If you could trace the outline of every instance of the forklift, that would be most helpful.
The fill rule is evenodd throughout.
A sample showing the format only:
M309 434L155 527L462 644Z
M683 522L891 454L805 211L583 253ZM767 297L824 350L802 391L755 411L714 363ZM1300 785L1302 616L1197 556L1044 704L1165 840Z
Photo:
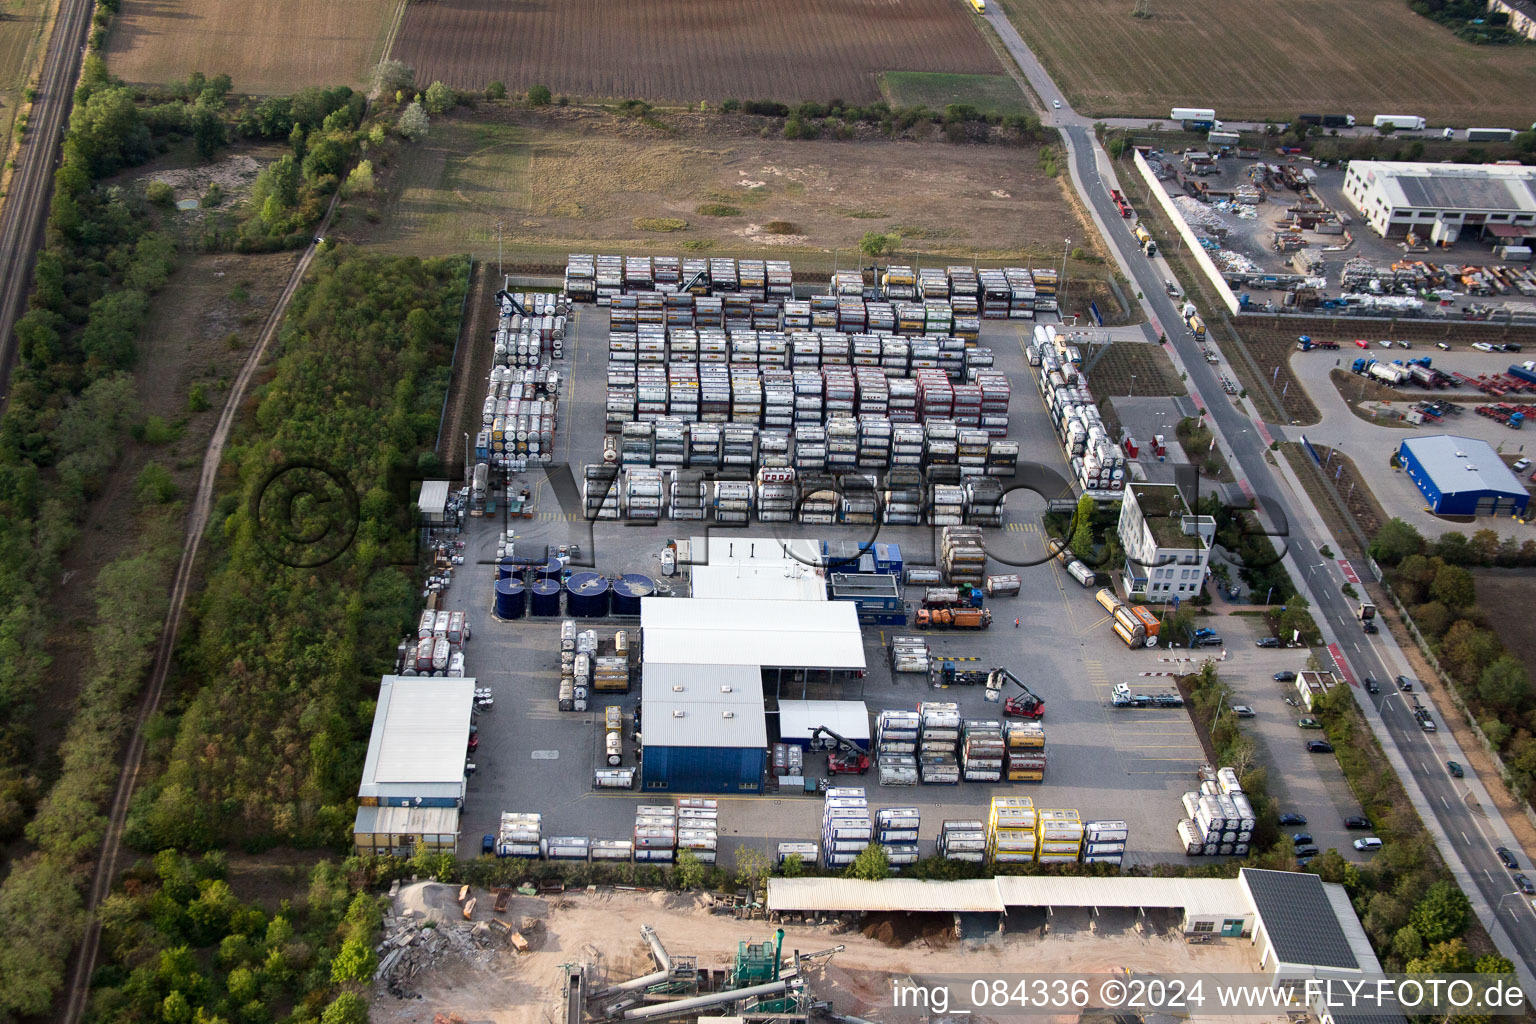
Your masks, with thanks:
M813 747L825 746L830 748L827 759L829 774L865 774L871 766L871 757L855 744L825 726L818 726L811 731L810 738ZM818 737L826 736L826 741L818 745Z
M997 702L1006 683L1011 683L1023 693L1008 696L1004 702L1004 710L1005 716L1036 720L1043 719L1045 702L1042 698L1009 670L1004 667L996 667L988 675L986 685L988 702Z

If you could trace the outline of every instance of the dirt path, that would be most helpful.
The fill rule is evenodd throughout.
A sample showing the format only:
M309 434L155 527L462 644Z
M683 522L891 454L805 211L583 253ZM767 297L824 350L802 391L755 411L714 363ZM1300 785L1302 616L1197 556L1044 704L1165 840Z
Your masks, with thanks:
M438 439L437 451L451 480L464 460L465 431L475 432L479 420L470 416L483 397L484 389L476 368L490 365L494 338L494 328L491 299L501 284L492 264L477 261L473 267L448 395L442 435Z

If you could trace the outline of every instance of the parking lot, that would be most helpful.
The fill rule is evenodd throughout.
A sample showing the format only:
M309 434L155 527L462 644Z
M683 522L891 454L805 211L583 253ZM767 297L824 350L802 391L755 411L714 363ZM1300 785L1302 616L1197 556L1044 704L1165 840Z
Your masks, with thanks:
M993 794L1030 796L1039 807L1075 808L1087 819L1125 819L1130 825L1127 865L1185 859L1175 831L1182 793L1194 788L1204 755L1185 710L1110 708L1110 688L1123 680L1139 691L1171 687L1172 677L1193 667L1186 650L1127 649L1111 632L1101 606L1053 560L1016 569L1024 579L1021 596L991 601L995 624L983 633L930 633L934 656L971 659L970 668L1008 667L1045 698L1049 766L1044 784L879 787L873 772L858 781L870 788L871 805L921 807L925 854L944 819L983 818ZM639 686L617 701L598 694L585 714L557 711L558 620L499 621L492 615L492 569L498 532L511 529L518 553L541 553L546 545L581 543L585 561L609 576L632 571L660 578L660 552L668 537L704 534L706 524L668 521L652 527L584 521L576 508L562 508L555 487L537 470L526 479L537 500L530 518L471 518L464 533L465 561L447 595L446 607L468 609L475 634L466 649L467 672L495 694L494 709L482 716L462 828L463 850L473 852L504 810L542 812L545 834L621 838L631 831L635 806L653 799L638 791L595 791L591 782L601 751L603 706L617 702L626 713L624 765L636 764L631 723ZM555 450L575 471L601 454L607 311L583 307L562 370L569 370ZM784 686L784 698L863 699L872 714L887 708L911 709L922 700L954 701L965 718L999 718L1000 706L985 702L981 687L931 688L925 678L892 674L884 655L890 635L916 629L865 627L866 676L858 686ZM823 801L814 795L769 793L763 796L721 796L720 855L727 862L737 846L816 839ZM1008 436L1021 440L1021 458L1061 466L1063 459L1019 345L1018 327L986 320L982 339L1015 383ZM1043 498L1020 493L1009 500L1006 528L989 539L989 549L1013 562L1044 557ZM932 563L936 532L925 528L882 528L879 539L900 544L908 564ZM757 523L742 534L868 540L868 530ZM615 618L583 622L605 639L638 621ZM1256 652L1282 668L1296 652ZM822 754L809 755L806 775L823 775ZM684 593L687 580L661 581ZM770 699L770 737L777 728Z

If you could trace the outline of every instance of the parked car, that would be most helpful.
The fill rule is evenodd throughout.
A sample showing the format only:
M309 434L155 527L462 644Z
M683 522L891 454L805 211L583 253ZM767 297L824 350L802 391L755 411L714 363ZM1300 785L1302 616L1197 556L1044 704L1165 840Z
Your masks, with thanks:
M1307 742L1306 748L1309 752L1318 753L1333 753L1334 749L1328 741L1324 740L1312 740Z
M1315 856L1319 853L1319 849L1315 845L1308 844L1295 847L1294 853L1299 858L1309 858Z
M1297 723L1300 728L1314 730L1323 728L1322 723L1315 718L1309 716L1300 718Z
M1366 852L1378 850L1382 847L1382 840L1376 837L1365 837L1354 841L1353 846L1357 851Z
M1250 706L1244 705L1233 705L1232 710L1237 717L1242 718L1251 718L1255 717L1255 712Z
M1296 832L1291 835L1292 843L1298 846L1312 844L1314 839L1308 832Z
M1457 762L1453 760L1446 762L1447 770L1451 777L1456 778L1464 778L1464 768Z
M1282 671L1273 674L1274 681L1287 682L1292 682L1296 680L1296 673L1292 671Z
M1281 643L1279 639L1274 637L1265 637L1256 641L1256 646L1260 648L1277 648L1281 647Z
M1502 864L1508 869L1512 871L1519 869L1518 861L1514 855L1508 848L1500 846L1495 851Z
M1470 346L1475 350L1485 352L1493 352L1494 350L1493 346L1489 343L1483 342L1475 342Z
M491 856L495 856L496 836L488 833L483 835L482 840L482 855Z
M1363 816L1348 816L1343 821L1343 825L1346 830L1368 830L1372 827L1369 819Z
M1307 817L1298 813L1288 812L1279 815L1278 822L1281 826L1305 826L1307 823Z
M1515 473L1523 472L1533 464L1529 458L1521 458L1512 464L1511 468Z
M1380 685L1371 677L1367 676L1364 683L1366 691L1371 694L1380 694Z
M1442 350L1449 351L1451 350L1451 346L1447 343L1443 342L1437 342L1436 347Z
M1529 895L1536 894L1536 888L1525 874L1521 873L1517 873L1512 876L1512 879L1522 893Z
M1413 681L1404 675L1399 675L1395 678L1400 691L1409 692L1413 691Z

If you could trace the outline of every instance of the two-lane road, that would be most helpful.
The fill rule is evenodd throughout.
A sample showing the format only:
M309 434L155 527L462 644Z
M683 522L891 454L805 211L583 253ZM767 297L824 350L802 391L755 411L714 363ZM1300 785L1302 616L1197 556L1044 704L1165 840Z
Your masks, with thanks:
M9 380L15 354L14 324L25 310L36 254L42 242L52 187L53 175L89 33L93 6L91 0L63 0L46 52L36 98L30 116L27 133L17 152L16 166L0 217L0 408L9 392Z

